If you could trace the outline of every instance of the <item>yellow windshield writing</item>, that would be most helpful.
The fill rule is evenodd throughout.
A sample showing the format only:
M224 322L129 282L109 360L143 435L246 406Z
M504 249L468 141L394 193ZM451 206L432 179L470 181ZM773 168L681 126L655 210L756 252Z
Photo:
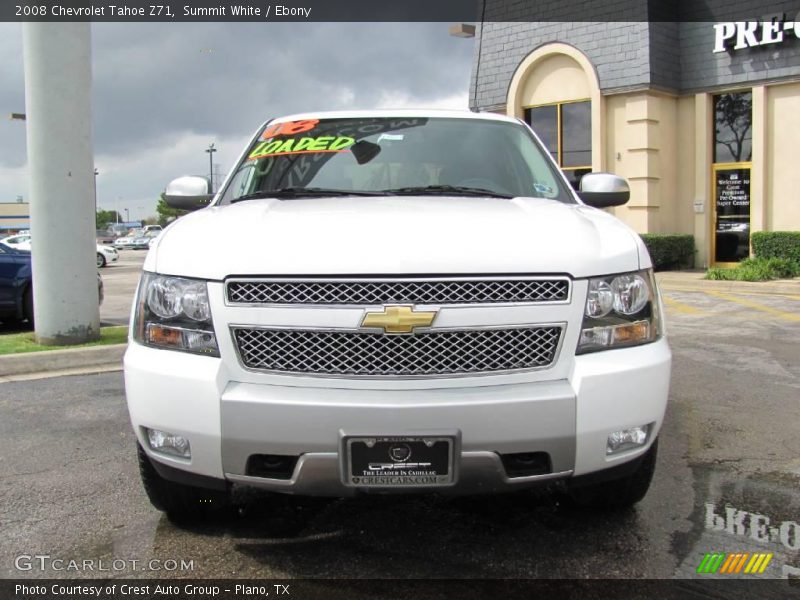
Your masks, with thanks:
M259 142L251 151L247 160L253 160L264 157L308 153L343 152L355 143L355 138L344 136L322 136L320 137L305 137L297 139L293 138Z

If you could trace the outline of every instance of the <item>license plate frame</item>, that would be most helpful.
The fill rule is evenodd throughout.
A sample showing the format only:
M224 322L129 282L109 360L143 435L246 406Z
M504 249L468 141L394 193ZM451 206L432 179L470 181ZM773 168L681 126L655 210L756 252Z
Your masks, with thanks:
M445 487L455 484L457 464L455 460L458 436L448 434L410 435L359 435L345 436L342 441L343 457L343 476L345 485L363 488L412 488Z

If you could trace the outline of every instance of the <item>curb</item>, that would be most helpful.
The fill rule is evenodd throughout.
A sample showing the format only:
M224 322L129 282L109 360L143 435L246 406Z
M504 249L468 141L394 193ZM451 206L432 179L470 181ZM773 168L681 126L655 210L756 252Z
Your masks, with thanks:
M726 281L717 281L701 279L694 273L683 276L676 276L672 273L657 273L656 278L661 289L677 291L693 291L706 292L710 291L746 294L800 295L800 279L786 280L778 280L763 282Z
M6 376L25 375L42 372L72 369L87 367L122 367L122 358L128 344L112 344L101 346L41 351L0 356L0 377Z

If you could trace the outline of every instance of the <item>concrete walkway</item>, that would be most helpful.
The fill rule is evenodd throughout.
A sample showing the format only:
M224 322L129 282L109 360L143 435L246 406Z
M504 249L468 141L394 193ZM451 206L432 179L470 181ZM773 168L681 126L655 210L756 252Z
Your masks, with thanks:
M713 281L705 280L705 270L694 270L692 271L668 271L656 273L656 278L661 288L665 290L703 292L707 291L726 292L742 294L798 295L800 298L800 278L777 280L761 282L727 281Z

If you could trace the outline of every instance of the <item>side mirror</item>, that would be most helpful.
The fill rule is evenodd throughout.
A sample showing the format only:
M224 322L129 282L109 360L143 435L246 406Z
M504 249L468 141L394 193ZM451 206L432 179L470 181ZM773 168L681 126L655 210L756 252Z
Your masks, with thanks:
M588 173L581 178L578 195L585 204L597 208L603 208L624 205L630 200L630 189L627 182L624 178L608 173Z
M165 197L167 205L176 209L191 211L207 206L214 196L211 192L209 180L204 177L192 176L185 176L172 180L166 188Z

